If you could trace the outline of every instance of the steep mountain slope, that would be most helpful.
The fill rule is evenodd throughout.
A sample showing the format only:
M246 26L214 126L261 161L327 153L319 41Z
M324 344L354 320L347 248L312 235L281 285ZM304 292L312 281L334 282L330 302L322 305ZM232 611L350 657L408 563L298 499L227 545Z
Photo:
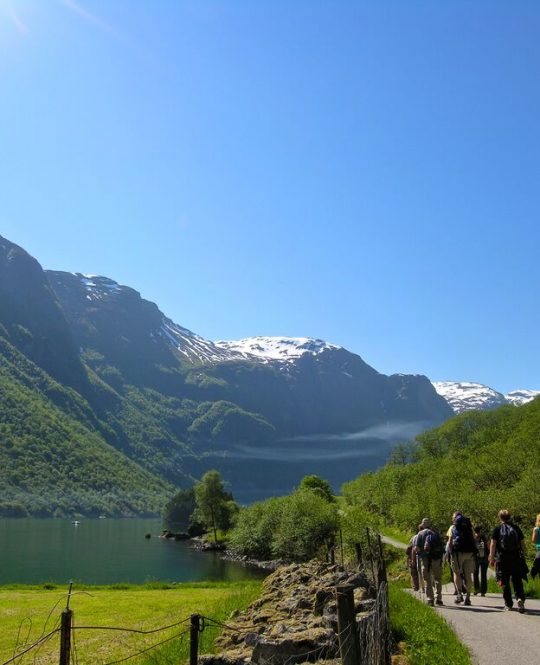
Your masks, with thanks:
M60 382L83 391L87 388L87 378L70 331L61 308L52 291L46 276L38 262L21 248L0 236L0 322L4 328L4 333L9 336L15 346L31 360Z
M120 496L140 492L148 498L147 507L155 505L155 493L166 492L170 482L184 487L209 468L218 467L232 482L232 489L246 500L290 490L305 473L321 473L321 468L336 486L357 470L382 463L392 442L403 439L427 425L441 423L452 411L425 376L382 375L348 350L316 339L257 338L233 342L211 342L172 321L136 291L105 277L42 270L41 266L21 248L0 237L0 337L6 342L0 349L6 372L0 406L1 419L11 427L9 437L0 438L0 448L5 462L0 480L9 491L5 496L31 507L41 505L29 488L49 489L48 512L66 509L64 494L80 498L77 509L100 510L103 498L90 492L103 474L109 495ZM17 470L18 431L25 441L40 424L9 399L10 390L23 396L27 404L35 391L35 413L45 420L48 413L64 426L48 434L24 463L24 484ZM78 467L88 473L56 472L63 459L71 459L77 450ZM144 501L126 500L125 505L114 499L115 510L145 510ZM28 364L26 392L17 387L22 378L13 371L22 363ZM47 449L52 442L63 449L59 457ZM122 462L133 480L133 487L128 488ZM92 457L96 458L96 473L87 471ZM69 491L59 478L73 477ZM40 386L49 386L45 395ZM80 436L72 433L82 427Z
M96 419L88 404L74 390L62 386L26 358L2 336L0 338L0 515L24 515L29 511L35 515L86 513L124 514L151 513L159 510L165 495L173 489L169 484L145 471L105 441L106 427Z
M465 411L493 409L505 404L521 405L530 401L540 394L540 391L530 390L517 390L504 395L485 385L473 382L440 381L433 383L437 393L445 399L455 413L461 413Z

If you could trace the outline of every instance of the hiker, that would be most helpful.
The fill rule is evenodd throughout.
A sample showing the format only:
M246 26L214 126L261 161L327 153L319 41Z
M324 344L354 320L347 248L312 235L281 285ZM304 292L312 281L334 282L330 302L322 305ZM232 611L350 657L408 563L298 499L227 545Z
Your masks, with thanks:
M424 518L419 526L420 530L416 537L416 543L415 548L421 568L426 587L427 603L431 606L435 605L434 590L435 586L437 596L436 601L436 605L443 605L442 596L442 561L444 550L442 539L438 531L432 527L431 522L428 518Z
M474 531L474 538L477 551L474 574L473 578L474 582L474 595L480 594L485 597L487 590L488 549L488 545L487 540L480 526L475 526Z
M410 540L406 550L407 558L407 567L409 568L411 580L411 587L415 592L419 591L419 580L417 562L417 558L416 554L414 550L414 543L416 536L413 536Z
M474 573L476 548L471 522L469 518L465 516L460 512L456 511L453 517L453 525L450 532L449 547L452 563L452 569L454 576L454 583L457 590L457 594L454 602L457 604L462 603L467 606L471 606L470 594L473 583L472 578ZM465 592L465 599L462 597ZM465 584L465 590L462 588Z
M538 514L536 518L536 524L534 528L532 534L532 542L535 546L536 554L535 559L533 565L531 569L531 576L534 580L537 574L540 576L540 514Z
M505 610L512 610L513 602L510 580L517 600L519 613L525 613L525 597L522 578L523 568L523 544L524 536L519 526L511 523L511 516L508 510L502 509L498 514L500 524L492 532L489 557L489 563L492 567L496 567L496 574L503 591L503 596L505 604Z
M418 590L423 594L425 590L425 582L423 576L421 564L417 552L416 547L418 535L421 530L418 526L418 532L412 539L412 544L413 548L412 553L412 562L416 569L416 575L418 579Z

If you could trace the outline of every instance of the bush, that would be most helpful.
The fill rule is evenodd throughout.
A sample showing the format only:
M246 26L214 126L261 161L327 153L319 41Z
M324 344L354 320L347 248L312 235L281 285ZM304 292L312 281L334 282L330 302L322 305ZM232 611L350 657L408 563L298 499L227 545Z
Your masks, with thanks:
M230 535L230 546L240 554L259 559L279 558L291 561L303 561L316 556L318 552L333 543L338 526L337 505L329 502L318 494L308 490L298 490L289 496L257 503L240 511L235 526Z

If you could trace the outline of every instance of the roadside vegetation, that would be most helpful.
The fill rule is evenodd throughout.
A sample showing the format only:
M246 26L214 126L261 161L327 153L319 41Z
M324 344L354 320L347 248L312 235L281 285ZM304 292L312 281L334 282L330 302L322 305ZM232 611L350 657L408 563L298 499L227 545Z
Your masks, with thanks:
M468 650L459 640L444 619L431 608L402 589L399 585L391 584L389 590L389 606L392 631L394 639L407 658L410 665L431 665L435 663L452 663L452 665L471 665L472 663Z

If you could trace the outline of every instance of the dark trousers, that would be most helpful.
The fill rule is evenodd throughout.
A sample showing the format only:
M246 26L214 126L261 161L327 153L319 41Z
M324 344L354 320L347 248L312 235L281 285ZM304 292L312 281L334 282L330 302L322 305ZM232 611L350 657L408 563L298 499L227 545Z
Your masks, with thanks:
M540 550L537 550L535 559L532 567L530 573L531 571L531 576L533 580L534 580L537 575L540 575Z
M480 593L484 595L487 591L487 576L488 562L487 558L477 558L473 577L474 581L474 593Z
M504 600L507 607L511 607L513 604L512 591L510 585L511 581L515 595L518 599L525 600L525 594L524 592L521 567L519 559L512 560L499 562L500 578L500 582L502 587Z

